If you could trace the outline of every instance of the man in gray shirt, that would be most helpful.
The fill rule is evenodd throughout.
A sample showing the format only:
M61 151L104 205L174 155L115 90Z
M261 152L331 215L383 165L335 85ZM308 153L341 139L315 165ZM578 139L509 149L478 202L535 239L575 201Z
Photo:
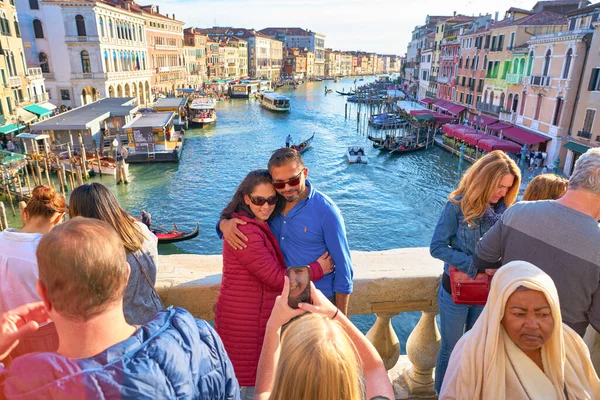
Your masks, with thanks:
M569 181L568 190L563 197L556 201L552 200L517 203L507 210L502 217L484 236L477 245L473 260L475 266L480 270L495 269L514 260L522 260L530 262L544 271L554 280L559 296L563 321L583 337L589 323L600 333L600 228L598 224L600 217L600 147L589 150L577 160L574 171Z

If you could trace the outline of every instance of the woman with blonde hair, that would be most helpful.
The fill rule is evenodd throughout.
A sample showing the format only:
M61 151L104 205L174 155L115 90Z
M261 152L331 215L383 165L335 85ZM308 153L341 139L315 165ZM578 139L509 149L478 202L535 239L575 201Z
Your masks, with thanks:
M567 190L568 180L555 174L540 174L530 181L526 189L522 200L525 201L550 200L556 200L562 197Z
M298 309L293 309L288 306L289 280L286 276L282 293L278 296L268 323L258 369L255 396L255 400L333 400L394 399L394 392L382 360L373 346L343 313L342 313L310 282L312 304L300 303ZM283 325L306 312L310 313L297 318L287 325L281 337L280 333Z
M116 198L109 189L98 183L92 183L77 187L71 194L69 205L69 218L79 216L98 219L107 222L120 236L127 254L127 259L131 270L124 296L124 314L128 323L134 325L142 325L149 321L155 314L163 308L161 301L155 291L154 286L156 278L158 252L157 247L158 241L155 235L143 224L135 219L121 208Z
M516 201L521 180L520 170L515 162L503 152L498 150L489 153L473 164L464 174L457 189L450 194L434 232L429 251L433 257L444 261L444 272L438 292L438 306L440 313L441 344L437 359L435 374L435 389L439 394L452 350L462 335L472 327L483 309L482 306L453 303L450 279L450 266L472 278L476 276L478 271L473 264L472 258L477 242L495 223L506 209Z
M460 339L453 352L439 398L444 400L457 399L461 400L482 399L534 399L555 400L576 399L600 399L600 382L591 362L589 352L583 340L577 333L562 322L558 293L554 283L548 275L536 266L524 261L513 261L501 267L492 280L488 301L479 319L471 330Z

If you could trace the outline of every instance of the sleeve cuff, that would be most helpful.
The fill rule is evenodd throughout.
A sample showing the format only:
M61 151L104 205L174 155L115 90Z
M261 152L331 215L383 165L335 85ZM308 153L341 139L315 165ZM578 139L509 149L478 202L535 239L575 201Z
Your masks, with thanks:
M310 273L311 279L311 281L315 282L323 278L324 274L323 270L320 264L316 261L309 264L311 275Z

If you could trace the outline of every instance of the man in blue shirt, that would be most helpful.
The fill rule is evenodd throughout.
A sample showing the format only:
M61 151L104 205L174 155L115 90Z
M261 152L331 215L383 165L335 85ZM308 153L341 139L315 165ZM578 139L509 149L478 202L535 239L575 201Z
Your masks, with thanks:
M289 148L292 141L292 139L291 134L287 134L289 135L286 138L286 148Z
M307 179L308 171L299 152L293 149L285 148L274 152L269 161L268 167L273 179L273 183L277 192L287 200L283 211L269 222L270 228L278 241L288 267L307 265L317 259L328 250L335 266L334 272L316 282L315 286L336 303L337 307L347 315L349 296L353 287L352 281L353 273L351 258L347 240L344 222L340 210L329 197L315 189ZM233 248L240 249L246 247L247 238L236 228L237 224L245 224L241 219L221 220L216 229Z

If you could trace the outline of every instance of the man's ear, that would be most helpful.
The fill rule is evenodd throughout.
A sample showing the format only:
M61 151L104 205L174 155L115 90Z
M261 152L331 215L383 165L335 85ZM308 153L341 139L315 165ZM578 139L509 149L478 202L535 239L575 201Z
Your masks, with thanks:
M43 283L39 280L38 279L36 286L36 290L37 292L44 304L48 313L50 313L52 309L52 305L49 301L47 297L47 290Z

